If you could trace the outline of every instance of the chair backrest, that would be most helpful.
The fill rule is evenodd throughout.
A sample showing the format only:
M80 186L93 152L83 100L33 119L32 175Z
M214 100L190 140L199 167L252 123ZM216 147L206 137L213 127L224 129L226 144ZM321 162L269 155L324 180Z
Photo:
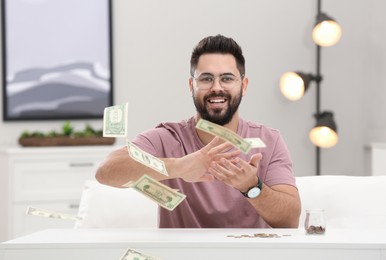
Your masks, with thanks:
M386 228L386 176L343 176L330 175L326 176L312 176L296 177L297 184L302 202L302 211L298 228L304 228L305 210L319 208L325 210L327 227L338 228ZM75 228L109 228L158 227L158 205L133 189L121 189L103 185L94 180L86 181L84 190L81 197L78 215L81 219L75 223Z
M317 208L325 210L327 227L338 228L368 228L373 229L386 228L386 176L341 176L329 175L327 176L313 176L297 177L296 179L302 203L302 213L300 218L299 227L304 229L305 210Z
M75 228L131 228L140 227L138 228L154 227L158 227L158 205L133 189L117 188L103 185L94 180L85 181L84 189L80 201L78 216L82 219L75 222Z

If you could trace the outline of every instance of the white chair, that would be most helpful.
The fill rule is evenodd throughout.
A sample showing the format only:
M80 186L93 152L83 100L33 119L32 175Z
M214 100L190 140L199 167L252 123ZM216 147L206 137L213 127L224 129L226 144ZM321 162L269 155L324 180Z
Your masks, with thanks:
M143 195L133 189L123 188L119 188L103 185L94 180L88 180L85 184L80 203L78 214L78 216L82 219L75 222L75 228L135 228L158 227L158 208L157 204L147 198Z
M338 228L362 228L373 229L386 228L386 176L350 176L325 175L321 176L313 176L297 177L296 179L302 203L302 212L299 224L299 228L304 228L305 212L306 209L324 209L326 219L327 227Z
M325 210L327 228L368 228L373 229L386 228L386 176L342 176L331 175L327 176L311 176L297 177L296 179L302 203L302 211L298 228L304 228L305 210L318 208ZM76 222L75 228L111 228L158 227L158 205L133 189L121 189L100 184L96 181L87 181L81 198L78 216L82 219Z

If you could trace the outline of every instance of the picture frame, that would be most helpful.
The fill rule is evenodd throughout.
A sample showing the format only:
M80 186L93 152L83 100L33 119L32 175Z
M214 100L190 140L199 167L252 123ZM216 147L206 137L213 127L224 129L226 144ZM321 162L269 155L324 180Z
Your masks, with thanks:
M112 19L112 0L1 0L2 30L2 47L3 121L83 119L103 118L103 108L113 105Z

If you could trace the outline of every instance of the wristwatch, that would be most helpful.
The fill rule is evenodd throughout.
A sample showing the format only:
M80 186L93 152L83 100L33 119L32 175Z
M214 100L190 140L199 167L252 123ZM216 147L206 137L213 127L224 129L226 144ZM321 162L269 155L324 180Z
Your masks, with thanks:
M262 187L262 182L259 177L257 185L250 188L245 192L240 192L246 197L252 199L257 198L260 194Z

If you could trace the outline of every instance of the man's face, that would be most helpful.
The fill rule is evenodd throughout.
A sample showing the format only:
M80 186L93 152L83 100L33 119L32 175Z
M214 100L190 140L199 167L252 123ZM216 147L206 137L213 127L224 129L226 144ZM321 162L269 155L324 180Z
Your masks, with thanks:
M194 78L190 80L190 86L194 103L197 111L201 118L220 125L224 125L230 122L234 115L237 111L242 98L245 93L247 82L242 79L240 73L237 68L235 58L229 54L205 54L200 57L195 71ZM203 89L201 86L207 81L200 81L199 78L203 75L208 75L209 77L214 79L213 86L208 89ZM227 88L227 74L237 80L231 86L231 89Z

